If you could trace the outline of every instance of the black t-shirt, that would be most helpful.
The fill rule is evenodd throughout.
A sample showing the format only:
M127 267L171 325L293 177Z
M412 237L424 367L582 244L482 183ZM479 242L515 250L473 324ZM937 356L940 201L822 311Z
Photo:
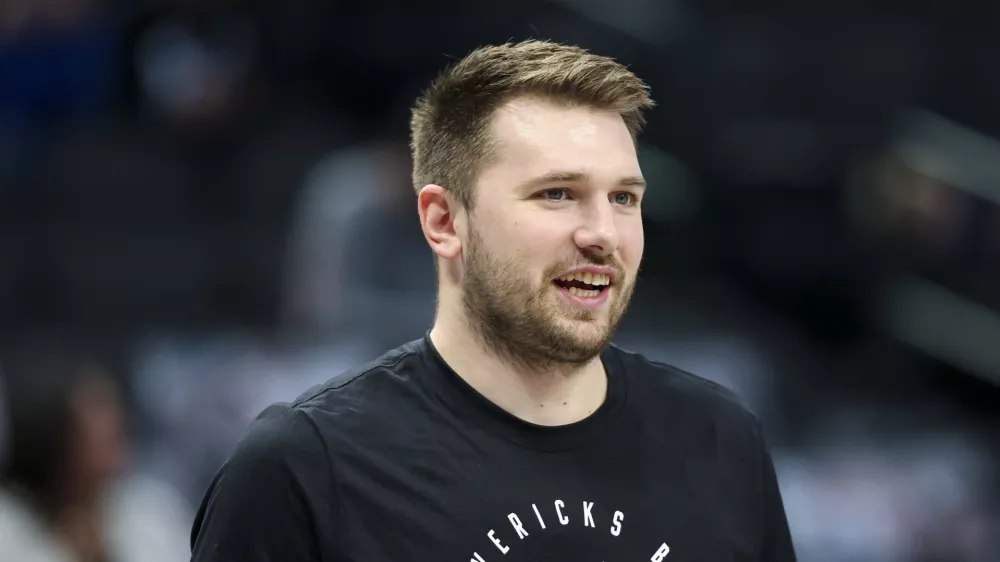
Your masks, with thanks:
M469 562L792 561L795 557L774 470L757 421L728 390L677 369L610 346L601 356L609 379L606 401L596 412L580 422L558 427L537 426L516 418L480 395L452 371L426 337L390 352L372 364L312 389L290 405L275 405L263 412L209 487L191 533L194 562L340 562Z

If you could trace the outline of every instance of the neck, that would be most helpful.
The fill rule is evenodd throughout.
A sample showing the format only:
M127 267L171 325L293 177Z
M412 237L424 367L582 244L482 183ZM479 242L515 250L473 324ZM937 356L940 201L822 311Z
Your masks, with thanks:
M567 365L514 360L484 345L470 321L461 314L447 314L440 310L430 335L436 349L455 372L478 392L497 405L518 418L538 425L553 426L570 424L588 417L604 402L607 389L607 376L599 356L583 364Z

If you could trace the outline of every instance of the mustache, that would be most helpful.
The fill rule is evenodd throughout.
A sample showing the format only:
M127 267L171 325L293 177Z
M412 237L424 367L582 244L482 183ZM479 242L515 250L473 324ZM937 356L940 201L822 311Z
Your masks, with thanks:
M625 279L625 270L618 260L610 256L584 256L584 260L578 260L561 264L553 268L550 276L558 275L567 270L589 266L612 267L615 271L615 278L619 280Z

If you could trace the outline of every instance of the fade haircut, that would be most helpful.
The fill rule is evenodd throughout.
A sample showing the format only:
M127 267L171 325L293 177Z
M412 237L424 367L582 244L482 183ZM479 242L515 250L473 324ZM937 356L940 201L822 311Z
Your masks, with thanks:
M529 95L568 105L579 105L618 112L634 140L645 124L643 111L654 106L647 85L623 65L610 58L593 54L581 48L545 41L529 40L479 48L440 73L414 105L411 118L411 143L414 189L418 191L427 184L437 184L448 190L463 207L471 210L474 203L474 186L480 172L493 156L495 148L489 131L491 120L498 107L515 97Z

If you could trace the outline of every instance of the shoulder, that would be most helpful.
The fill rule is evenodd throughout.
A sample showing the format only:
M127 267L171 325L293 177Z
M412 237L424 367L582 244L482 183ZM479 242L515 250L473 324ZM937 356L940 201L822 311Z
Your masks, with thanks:
M370 436L375 430L402 418L421 398L419 375L426 368L421 339L389 351L373 361L334 376L325 382L308 389L291 402L272 404L252 422L241 444L245 456L270 455L278 454L297 458L325 456L334 451L342 439L361 432Z
M360 366L332 377L328 380L305 391L290 404L292 408L305 411L335 404L339 401L347 400L359 394L367 394L375 388L410 384L415 373L419 371L425 344L423 340L417 340L388 351L376 359Z
M241 473L273 481L294 480L299 467L325 462L325 446L309 417L291 404L279 403L270 405L251 422L245 433L223 466L223 472L231 475L234 468Z
M675 398L714 404L720 408L748 412L742 399L732 390L724 386L670 364L650 359L639 353L633 352L613 344L609 349L619 360L631 383L670 395Z
M740 480L748 483L746 489L754 489L765 459L769 453L761 422L756 415L735 392L721 385L672 365L615 347L612 352L620 358L627 385L628 408L638 425L636 429L648 438L681 455L692 466L696 466L707 475L729 478L735 471L743 475Z
M240 551L242 542L264 540L257 527L273 512L282 512L287 521L308 521L309 513L318 511L316 506L332 497L334 487L326 446L308 416L292 404L282 403L269 406L250 425L243 437L216 473L205 492L191 528L192 547L200 554L192 559L216 560L220 558L205 549L222 541L227 542L221 553L229 550ZM240 559L257 560L262 558L245 557Z
M650 359L641 354L612 345L608 351L620 361L629 386L629 396L645 406L654 409L667 409L681 421L690 422L702 421L736 427L757 437L759 430L759 420L737 393L724 386L670 364Z

